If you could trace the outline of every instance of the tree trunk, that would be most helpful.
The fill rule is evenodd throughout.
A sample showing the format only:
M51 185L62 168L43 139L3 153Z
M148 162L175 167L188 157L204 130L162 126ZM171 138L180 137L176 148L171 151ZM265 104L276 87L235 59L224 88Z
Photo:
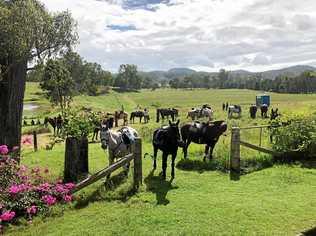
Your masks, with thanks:
M25 88L26 77L27 67L27 61L17 63L13 63L13 64L7 73L3 74L2 78L3 78L0 82L0 144L6 144L10 148L17 146L21 147L20 146L21 140L21 131L23 108L23 104Z

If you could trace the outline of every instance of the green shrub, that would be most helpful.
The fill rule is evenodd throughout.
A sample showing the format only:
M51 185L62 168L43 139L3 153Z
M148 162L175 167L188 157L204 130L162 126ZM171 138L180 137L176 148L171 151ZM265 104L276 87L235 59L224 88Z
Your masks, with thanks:
M309 116L303 115L293 115L295 116L283 117L272 122L272 125L280 126L281 127L271 129L271 134L273 138L273 149L281 153L298 152L307 157L315 156L316 146L316 115L310 115Z

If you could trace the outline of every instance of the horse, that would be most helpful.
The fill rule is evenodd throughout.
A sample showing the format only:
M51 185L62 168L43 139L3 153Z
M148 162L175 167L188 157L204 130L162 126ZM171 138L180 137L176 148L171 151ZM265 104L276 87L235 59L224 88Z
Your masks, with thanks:
M130 116L130 122L134 123L134 121L135 117L139 117L140 119L140 123L141 123L143 116L144 118L144 123L148 123L150 118L149 115L149 113L147 109L145 108L142 112L142 110L132 112Z
M121 158L130 153L131 153L131 145L134 141L135 137L139 136L137 131L134 129L130 127L123 127L119 130L117 131L113 131L106 125L102 125L101 128L100 132L101 146L103 150L109 149L109 167L113 164L115 159L117 159ZM125 167L126 174L127 173L128 173L129 168L129 164L128 163ZM109 176L108 174L107 179L109 179L110 175Z
M157 166L156 162L158 150L160 150L163 152L162 159L162 178L166 180L166 176L167 162L168 155L172 155L171 170L171 178L174 179L175 177L175 160L177 155L178 147L181 146L182 141L181 140L179 129L179 120L175 123L174 123L169 120L169 126L166 126L155 130L153 134L153 142L152 140L154 154L153 159L154 159L153 168L155 170Z
M228 106L228 118L230 119L232 118L234 113L238 114L238 118L242 117L241 116L242 110L240 105L232 105Z
M60 114L58 117L51 118L47 117L44 118L44 124L47 129L47 127L49 123L52 127L54 131L54 135L59 134L60 134L62 127L64 122L61 116Z
M160 119L160 115L163 121L164 120L166 116L168 120L170 115L171 118L173 122L178 116L178 112L179 113L177 109L173 108L160 108L162 109L157 109L156 114L157 117L156 122L158 123Z
M118 111L115 111L114 119L118 121L117 122L118 124L119 120L123 120L123 126L129 125L128 124L128 113L122 110Z
M267 118L268 117L267 113L268 115L268 105L266 104L264 104L260 106L261 113L261 117L263 118Z
M97 121L95 122L94 123L95 126L93 132L92 141L93 143L95 139L98 140L98 135L101 129L102 124L103 125L106 125L109 129L113 128L114 122L114 118L112 117L105 119L100 122Z
M257 106L255 105L251 105L249 109L250 117L253 119L257 118L256 117L257 110Z
M212 159L213 150L221 135L227 131L227 125L225 121L220 120L220 121L209 122L205 123L195 122L183 125L181 128L181 134L184 144L183 148L184 158L187 158L187 151L190 144L192 142L199 144L205 144L205 155L202 161L206 161L207 156Z
M198 108L192 108L192 110L188 112L187 117L188 118L190 117L192 120L193 121L197 119L205 117L209 118L209 122L210 121L213 119L213 115L214 111L211 108L207 107L205 108L200 109Z
M278 108L274 109L276 110L272 109L271 111L270 118L270 120L274 120L281 115L279 113L278 111Z

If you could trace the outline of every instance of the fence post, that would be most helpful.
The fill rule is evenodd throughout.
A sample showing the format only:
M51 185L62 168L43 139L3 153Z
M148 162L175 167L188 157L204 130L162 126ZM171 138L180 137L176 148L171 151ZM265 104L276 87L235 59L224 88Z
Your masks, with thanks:
M259 144L260 148L262 144L262 132L263 128L261 126L260 131Z
M135 141L133 149L134 161L134 188L138 189L141 183L142 185L142 141L140 138L136 138Z
M230 179L233 180L239 180L240 178L240 129L237 127L233 127L232 129L231 142L231 146L230 165Z
M115 121L115 127L118 127L118 115L119 115L117 111L115 111L115 119L114 117Z
M37 134L36 131L33 131L33 139L34 151L37 152L38 148L37 138Z

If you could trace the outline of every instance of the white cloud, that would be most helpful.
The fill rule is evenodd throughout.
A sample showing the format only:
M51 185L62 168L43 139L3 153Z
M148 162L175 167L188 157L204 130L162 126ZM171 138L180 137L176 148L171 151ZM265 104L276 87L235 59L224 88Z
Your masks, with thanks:
M106 69L116 71L120 64L125 63L137 64L140 69L145 70L168 69L174 67L187 67L211 71L218 70L221 66L230 69L248 69L254 71L272 69L281 66L306 63L316 65L316 32L315 28L316 0L307 0L303 2L298 0L245 0L241 1L229 0L144 0L140 1L132 0L105 0L101 1L93 0L42 0L51 12L69 9L78 22L80 41L77 50L86 60L99 62Z

